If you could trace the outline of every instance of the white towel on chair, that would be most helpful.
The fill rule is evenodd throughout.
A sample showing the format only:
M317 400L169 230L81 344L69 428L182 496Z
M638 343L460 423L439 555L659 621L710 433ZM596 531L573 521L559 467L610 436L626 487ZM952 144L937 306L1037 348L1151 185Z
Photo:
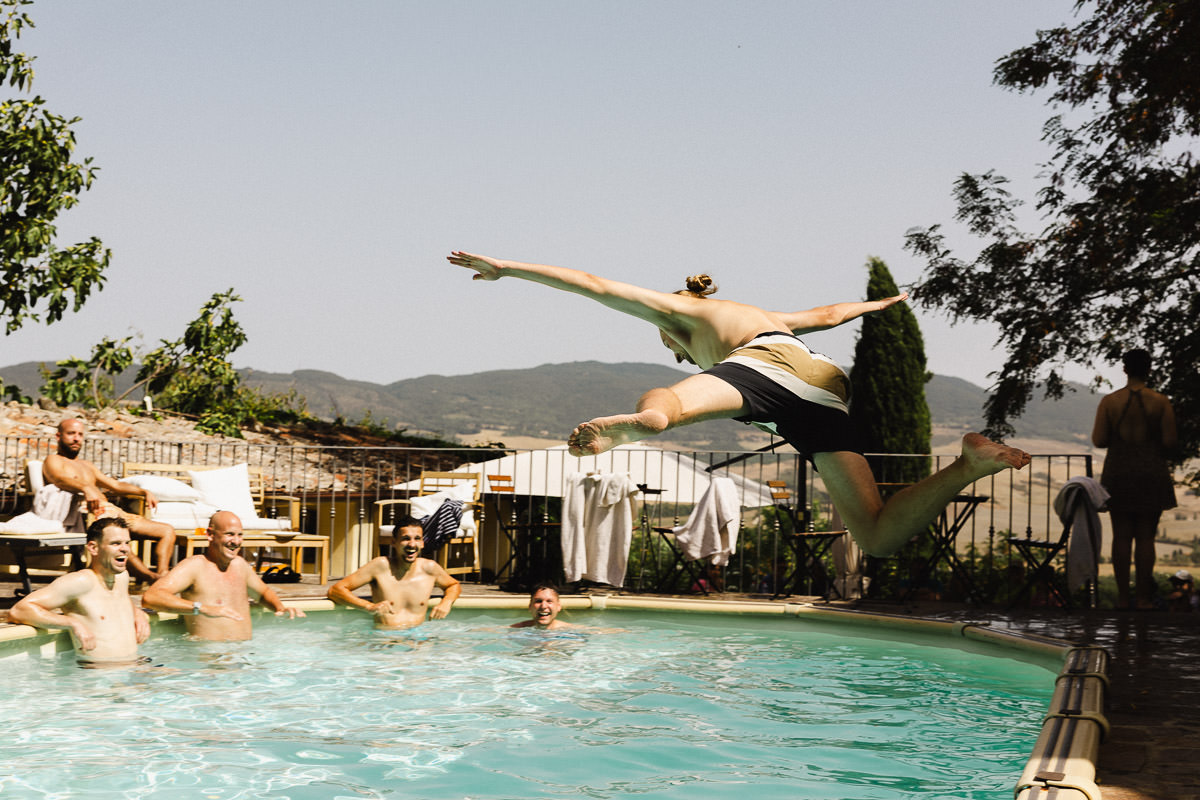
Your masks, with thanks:
M561 539L565 581L571 583L584 579L619 587L623 583L635 519L634 498L639 491L635 482L627 473L608 473L594 474L572 473L567 476L562 509L563 522Z
M68 531L83 530L83 519L81 514L82 496L62 489L53 484L45 483L37 489L33 502L33 513L45 520L61 523L63 529Z
M740 525L740 506L736 485L730 477L714 477L684 524L673 529L678 543L686 557L692 560L708 558L714 566L725 566L736 551L737 536Z
M1063 524L1070 528L1067 562L1068 588L1075 589L1096 578L1101 550L1101 525L1098 512L1106 509L1110 494L1099 482L1091 478L1080 476L1069 479L1054 500L1053 507Z

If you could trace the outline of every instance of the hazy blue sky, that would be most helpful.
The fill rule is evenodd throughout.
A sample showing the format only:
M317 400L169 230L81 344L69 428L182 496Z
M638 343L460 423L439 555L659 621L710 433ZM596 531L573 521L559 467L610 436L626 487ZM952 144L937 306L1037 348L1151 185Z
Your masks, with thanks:
M443 259L451 249L571 266L665 290L680 288L685 274L710 271L726 297L786 311L863 296L868 255L882 257L900 284L916 280L922 265L901 249L906 229L952 219L951 183L960 172L998 169L1030 200L1039 163L1048 156L1039 131L1049 112L1040 96L1019 96L991 86L992 63L1045 28L1073 19L1068 0L893 0L681 2L340 2L41 2L31 8L37 27L21 39L21 49L37 56L34 88L58 114L78 115L78 152L102 167L95 187L59 223L63 243L97 234L115 253L107 286L80 314L0 339L0 364L84 355L101 336L140 332L148 343L177 336L211 293L233 287L246 300L235 308L250 337L234 363L273 373L309 367L378 382L579 360L674 362L650 327L577 298L524 282L476 283ZM986 327L950 327L944 317L917 308L933 371L983 383L1002 360ZM810 336L809 344L849 364L857 328ZM976 243L957 235L966 255Z

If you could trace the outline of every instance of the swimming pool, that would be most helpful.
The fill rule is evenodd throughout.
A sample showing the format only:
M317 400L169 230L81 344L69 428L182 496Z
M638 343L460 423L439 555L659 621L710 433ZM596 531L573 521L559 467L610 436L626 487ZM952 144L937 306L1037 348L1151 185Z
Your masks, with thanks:
M117 670L80 670L71 657L6 660L6 686L12 698L25 698L0 722L0 793L6 798L290 798L472 798L728 798L751 792L755 798L1008 798L1034 742L1053 686L1053 672L1041 665L936 645L945 642L911 632L900 638L788 619L637 611L572 612L571 621L626 629L612 634L557 634L505 628L519 616L510 611L457 609L451 618L404 633L377 633L366 615L330 611L292 622L259 617L253 641L228 645L187 641L175 625L161 626L142 650L158 666Z

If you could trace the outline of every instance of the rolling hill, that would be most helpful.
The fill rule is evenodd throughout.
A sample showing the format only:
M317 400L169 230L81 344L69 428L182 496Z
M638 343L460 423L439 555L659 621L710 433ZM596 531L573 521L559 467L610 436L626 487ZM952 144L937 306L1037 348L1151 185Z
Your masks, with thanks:
M269 393L294 390L307 401L308 409L319 417L357 422L369 417L375 423L412 432L503 441L506 436L563 439L578 422L599 415L631 410L645 389L676 382L690 373L662 365L586 361L544 365L530 369L490 371L458 376L430 375L383 384L345 379L333 373L315 370L275 373L247 369L241 372L247 384ZM1033 401L1027 413L1015 423L1019 437L1059 440L1085 449L1098 397L1085 387L1076 385L1058 402ZM927 385L927 398L935 426L955 431L981 428L985 390L963 379L935 375ZM725 450L760 446L767 438L749 426L726 421L713 421L672 431L665 439L683 446ZM36 361L0 368L0 378L32 394L41 381Z

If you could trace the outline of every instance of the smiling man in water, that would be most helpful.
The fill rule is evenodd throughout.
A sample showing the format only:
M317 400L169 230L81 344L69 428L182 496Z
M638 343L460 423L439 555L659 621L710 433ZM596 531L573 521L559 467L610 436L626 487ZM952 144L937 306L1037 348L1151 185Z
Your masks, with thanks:
M556 588L550 584L539 584L532 589L530 596L529 611L532 618L515 623L509 626L515 628L527 628L531 627L543 630L557 630L565 628L578 627L557 618L562 606L559 594Z
M69 629L79 662L87 666L114 665L134 663L137 659L137 646L148 638L150 630L147 615L131 601L128 591L130 580L127 568L130 555L130 538L127 524L122 518L105 518L97 519L87 530L85 548L91 559L87 568L61 576L47 586L37 590L15 604L8 614L11 621L51 630Z
M461 592L461 585L437 562L420 556L424 543L421 523L412 517L403 517L395 523L395 543L389 556L379 556L329 587L328 597L335 602L362 609L374 615L376 627L385 628L408 628L424 623L433 588L437 587L443 591L443 597L429 614L431 619L445 619ZM369 584L371 588L371 601L358 597L354 592Z
M266 585L241 555L243 533L240 519L233 512L219 511L211 517L207 531L209 543L205 552L187 558L147 589L143 597L143 605L150 609L183 614L188 633L198 638L221 641L236 641L251 639L250 597L273 610L276 616L305 617L304 612L284 605L276 593Z

